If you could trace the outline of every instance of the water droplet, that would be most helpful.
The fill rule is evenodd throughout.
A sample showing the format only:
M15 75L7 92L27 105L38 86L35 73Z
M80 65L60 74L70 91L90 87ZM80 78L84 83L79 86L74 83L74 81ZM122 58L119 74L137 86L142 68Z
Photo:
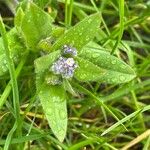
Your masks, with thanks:
M107 82L110 83L112 81L109 79L107 79Z
M55 97L52 98L53 102L55 103L59 103L64 101L64 99L60 99L60 98L55 96Z
M113 64L113 65L117 63L117 61L115 59L110 62Z
M121 68L124 69L127 67L125 65L121 65Z
M47 108L46 110L46 114L51 115L52 115L53 112L51 108Z
M1 67L3 72L6 72L7 70L8 69L4 66Z
M3 63L6 64L7 64L7 61L5 59Z
M82 33L82 32L80 32L79 34L81 37Z
M96 54L93 54L92 57L95 58L100 57Z
M88 23L91 23L92 19L90 19L89 18Z
M58 131L59 135L63 136L65 132L64 131L63 129L62 129Z
M65 119L67 116L65 112L61 110L59 110L59 114L62 119Z
M51 120L51 124L56 127L57 127L56 122L53 120Z
M107 59L110 59L110 56L106 56Z
M39 94L43 94L43 91L40 91Z
M115 83L117 80L113 78L111 80L112 83Z
M89 41L90 38L88 37L86 37L86 41Z
M119 77L120 81L125 81L125 77L122 75Z

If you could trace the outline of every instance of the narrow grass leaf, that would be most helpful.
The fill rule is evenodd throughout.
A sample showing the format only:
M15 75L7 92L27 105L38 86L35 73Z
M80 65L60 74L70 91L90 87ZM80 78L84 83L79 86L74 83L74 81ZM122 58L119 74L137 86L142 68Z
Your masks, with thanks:
M23 44L21 40L18 36L18 34L15 28L12 28L7 34L8 41L10 52L10 56L13 60L13 61L15 64L19 62L24 55L26 51L24 50L26 50L24 45ZM0 76L5 75L7 72L8 74L8 65L6 59L5 51L2 38L0 38Z
M107 134L112 131L112 130L116 128L123 123L138 115L139 113L144 112L150 110L150 105L145 106L143 109L141 109L136 111L125 117L110 127L104 131L101 135L102 136L106 135Z

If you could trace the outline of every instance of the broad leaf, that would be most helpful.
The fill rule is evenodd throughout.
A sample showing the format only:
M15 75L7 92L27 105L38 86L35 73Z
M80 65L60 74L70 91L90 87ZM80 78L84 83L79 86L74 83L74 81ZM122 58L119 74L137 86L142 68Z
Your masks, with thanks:
M56 137L62 142L66 134L67 126L67 113L66 102L65 91L62 85L50 85L46 83L47 79L47 76L49 72L48 70L51 64L59 57L60 53L60 51L56 51L54 52L53 52L48 55L43 56L35 60L35 70L37 74L36 75L36 85L39 97L44 111L47 119L52 130Z
M96 65L92 63L85 59L78 57L77 59L78 63L78 67L75 71L75 75L74 73L75 78L83 82L90 81L99 81L102 77L104 74L104 70L99 67Z
M57 42L53 45L52 50L56 50L61 48L62 46L66 44L71 45L75 47L79 50L90 41L93 39L96 34L100 24L100 17L99 13L97 13L93 15L87 17L70 29L56 41Z
M88 60L93 63L104 69L105 69L106 72L105 73L100 80L100 81L110 83L123 83L127 82L131 80L136 76L134 71L131 67L121 60L114 56L110 55L110 53L108 52L103 51L90 48L84 47L79 55L81 57Z
M66 101L64 88L62 86L58 85L57 86L49 85L44 84L41 88L39 94L38 94L44 111L49 124L55 136L62 142L64 139L66 134L67 126L67 114Z
M44 9L46 6L49 6L47 5L51 3L51 0L33 0L33 2L37 4L39 7Z
M50 65L60 56L60 51L56 51L54 52L53 52L47 55L41 56L43 57L38 58L34 61L35 67L35 72L38 73L42 73L46 71L48 68L49 70Z
M33 51L37 51L36 50L37 45L40 40L50 36L52 28L51 25L53 19L52 19L50 15L49 15L41 9L34 4L33 3L29 3L24 16L21 27L24 37L26 41L27 46L33 50Z

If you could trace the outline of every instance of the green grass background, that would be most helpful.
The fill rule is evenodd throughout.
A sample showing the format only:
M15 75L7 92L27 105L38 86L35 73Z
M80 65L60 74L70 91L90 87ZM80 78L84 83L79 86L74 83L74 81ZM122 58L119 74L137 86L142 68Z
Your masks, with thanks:
M88 15L96 12L100 12L102 18L102 22L98 34L97 42L105 49L107 49L133 67L137 75L136 79L126 84L114 85L110 85L103 83L85 83L80 87L74 87L74 89L80 93L80 96L74 97L68 94L68 127L67 136L64 142L60 143L53 135L44 116L42 108L39 102L35 88L35 77L33 64L29 62L27 63L24 58L17 67L16 72L12 67L12 76L19 75L17 82L16 82L14 77L12 91L17 94L13 98L9 78L9 76L0 77L0 103L5 102L3 106L0 107L0 147L2 148L16 150L29 149L38 150L55 150L59 149L70 150L122 150L130 149L137 150L150 150L150 68L150 0L83 0L79 1L75 0L57 0L59 1L52 0L52 5L47 5L45 9L47 11L52 11L54 16L57 12L56 24L60 26L64 26L68 28L81 20ZM15 4L13 0L2 2L0 2L0 12L8 30L12 28L13 24L13 14L16 12L14 8ZM98 98L119 118L118 122L112 118L108 112L103 107L99 107L93 100ZM16 118L22 128L17 130L17 132L10 138L13 130L16 128L15 119ZM34 0L41 7L43 6L44 0ZM32 55L27 59L32 62L37 56ZM122 122L126 128L126 130L121 126ZM16 105L16 111L13 106L13 105ZM16 84L17 83L19 88L18 89ZM19 108L20 106L20 112L18 112Z

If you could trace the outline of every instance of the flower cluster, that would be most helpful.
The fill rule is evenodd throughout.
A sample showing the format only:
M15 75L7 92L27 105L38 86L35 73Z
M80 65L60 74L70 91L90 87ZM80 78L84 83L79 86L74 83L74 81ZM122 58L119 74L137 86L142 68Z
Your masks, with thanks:
M66 45L64 45L63 48L63 54L68 54L72 56L77 56L77 52L76 48Z
M66 78L68 79L73 77L74 72L77 67L77 64L73 58L71 57L67 58L62 56L60 57L59 57L57 61L53 63L50 69L54 74L58 74L59 76L59 74L63 77L61 78ZM73 56L77 55L77 53L75 48L68 47L66 44L64 47L64 53L67 54L72 54Z

